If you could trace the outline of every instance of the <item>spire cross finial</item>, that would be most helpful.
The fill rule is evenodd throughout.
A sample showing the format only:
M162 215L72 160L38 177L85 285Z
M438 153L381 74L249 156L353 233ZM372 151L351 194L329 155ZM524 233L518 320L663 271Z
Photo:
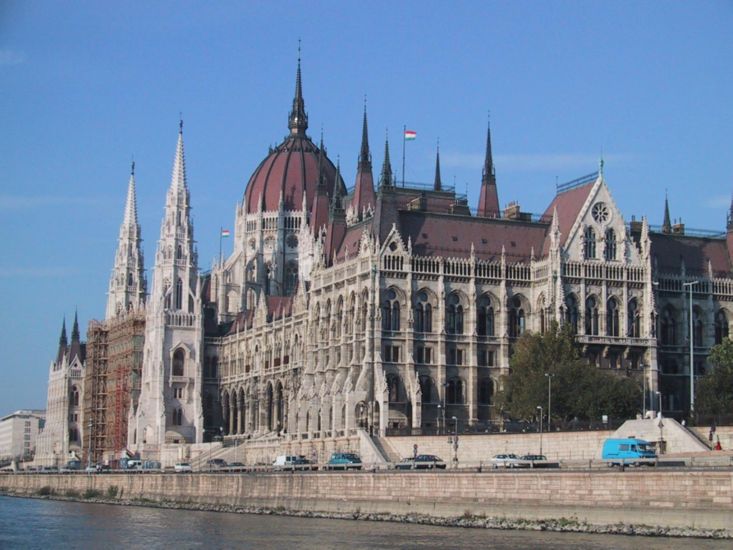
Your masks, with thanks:
M134 176L135 174L135 164L134 157L131 163L131 175Z
M301 38L298 38L298 62L300 65L301 57Z
M182 112L179 112L179 133L182 134L183 128L183 123Z

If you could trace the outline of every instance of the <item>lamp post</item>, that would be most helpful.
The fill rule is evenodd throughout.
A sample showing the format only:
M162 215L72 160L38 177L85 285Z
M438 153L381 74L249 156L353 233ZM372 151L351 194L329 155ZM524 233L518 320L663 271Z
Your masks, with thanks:
M661 418L662 412L662 395L660 391L656 391L655 393L656 393L658 404L658 416L660 416Z
M687 287L689 290L689 340L690 362L690 418L693 418L694 408L694 335L693 320L692 297L692 287L700 282L698 281L690 281L692 282L683 283L683 287Z
M642 387L643 385L642 394L642 419L646 419L646 364L642 363L641 367L642 369Z
M556 375L549 373L545 373L545 375L548 379L548 416L547 431L550 432L551 430L551 386L552 378Z
M93 420L90 418L88 426L89 428L89 448L88 452L87 469L91 468L92 458L92 432Z
M457 454L458 450L458 437L457 428L458 420L456 416L453 416L452 418L454 425L454 432L452 444L453 444L453 466L456 470L458 466L458 458Z
M543 423L543 410L542 406L538 406L536 407L539 411L540 421L540 449L539 454L542 455L543 447L542 443Z

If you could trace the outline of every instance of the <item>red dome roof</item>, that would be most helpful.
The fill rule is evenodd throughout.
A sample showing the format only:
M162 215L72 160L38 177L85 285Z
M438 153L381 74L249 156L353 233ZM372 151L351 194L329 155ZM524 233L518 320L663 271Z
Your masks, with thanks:
M301 210L304 193L307 201L307 208L310 210L318 186L319 174L319 149L308 137L303 135L291 135L262 161L249 180L245 192L246 212L251 213L257 212L261 201L263 211L274 211L278 209L280 197L284 199L284 210ZM322 159L322 171L328 197L332 196L337 169L324 153Z

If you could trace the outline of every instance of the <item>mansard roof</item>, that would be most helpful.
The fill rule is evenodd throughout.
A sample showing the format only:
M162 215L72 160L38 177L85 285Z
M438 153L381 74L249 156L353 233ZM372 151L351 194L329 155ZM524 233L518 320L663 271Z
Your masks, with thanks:
M725 239L660 233L650 233L651 245L651 253L658 272L679 273L683 262L687 273L696 274L708 273L708 262L710 262L714 276L729 277L732 269L731 256Z

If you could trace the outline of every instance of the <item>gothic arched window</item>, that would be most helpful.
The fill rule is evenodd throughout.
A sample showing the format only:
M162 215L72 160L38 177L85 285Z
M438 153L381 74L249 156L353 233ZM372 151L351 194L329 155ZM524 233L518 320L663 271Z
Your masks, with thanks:
M432 332L432 307L428 300L428 296L427 292L423 291L417 295L417 303L415 309L415 332Z
M693 312L693 330L694 346L698 347L703 345L703 340L704 326L700 309L695 308Z
M490 299L488 296L484 296L479 300L477 316L477 331L479 336L494 336L494 310Z
M173 353L172 374L174 376L183 376L184 370L184 350L179 348Z
M463 404L463 381L459 378L455 378L448 381L446 389L446 404Z
M400 402L400 377L395 374L388 374L387 376L388 398L389 402Z
M617 301L613 296L607 300L606 323L606 329L607 335L616 337L619 336L619 310Z
M585 259L595 259L596 255L596 243L595 232L592 227L587 227L584 233L584 255Z
M606 261L611 261L616 259L616 238L614 230L610 228L605 231L605 251L604 255Z
M479 404L484 405L490 405L494 391L494 384L492 378L486 378L481 381L479 387Z
M386 331L396 331L400 330L400 305L395 290L391 289L388 289L385 294L385 299L382 304L382 329Z
M627 311L627 336L637 338L640 336L640 314L636 298L629 301Z
M660 338L662 345L672 345L676 344L676 326L674 309L670 306L666 307L661 316L660 323L661 327L660 334Z
M79 391L77 387L73 386L71 390L71 404L74 408L79 406Z
M464 314L463 307L460 302L459 294L453 293L448 297L448 301L446 313L446 331L451 334L463 334Z
M176 284L175 297L175 309L179 310L182 309L183 291L183 282L179 277Z
M525 331L526 325L525 314L520 297L519 296L515 296L511 299L509 313L509 337L520 337Z
M291 261L286 265L285 284L285 295L290 295L294 294L297 286L298 278L298 267L297 262Z
M716 345L721 344L728 337L729 333L729 328L727 316L724 310L720 309L717 313L715 317L715 341Z
M422 403L433 403L433 380L428 376L424 375L419 377L419 381L422 399Z
M598 307L595 297L591 296L586 299L585 324L585 333L588 335L598 335L599 331L598 322L599 318Z

